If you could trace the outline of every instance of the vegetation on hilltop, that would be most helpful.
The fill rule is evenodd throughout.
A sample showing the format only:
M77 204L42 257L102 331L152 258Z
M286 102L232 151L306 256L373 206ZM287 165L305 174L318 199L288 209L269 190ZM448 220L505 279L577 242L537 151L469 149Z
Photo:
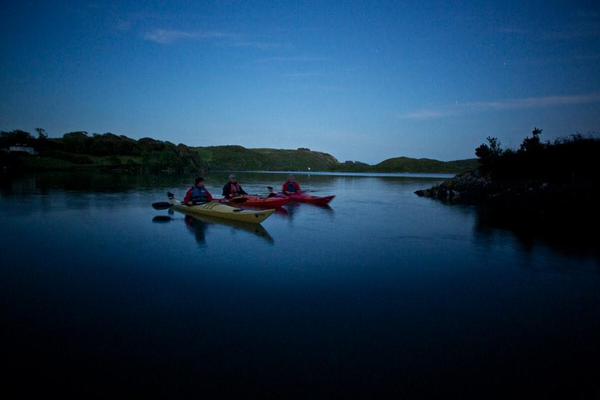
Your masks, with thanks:
M206 167L196 152L192 151L189 147L168 142L145 138L137 140L121 135L117 135L110 133L91 135L83 131L65 133L61 139L50 139L43 135L39 135L35 138L27 132L22 131L0 132L0 148L4 149L10 146L20 144L32 147L38 152L38 157L26 157L3 153L0 160L4 166L8 165L24 169L42 169L101 168L127 170L134 172L149 172L197 170Z
M162 172L192 172L214 170L299 170L326 171L373 172L437 172L458 173L476 167L475 160L465 160L446 162L436 160L401 157L388 160L376 165L371 165L356 161L339 162L336 158L329 154L302 148L296 150L263 148L251 149L233 145L225 146L195 147L147 138L136 140L123 135L116 135L112 133L96 134L80 131L66 133L60 138L49 138L43 129L39 129L37 138L27 132L19 130L0 133L0 150L19 144L32 147L37 151L37 156L30 156L5 152L0 152L0 166L14 170L26 170L99 168L124 171L157 173Z
M449 173L462 172L473 169L477 167L477 161L474 159L445 162L437 160L424 158L417 159L406 157L399 157L386 160L372 167L379 172L432 172L445 172Z
M600 138L588 136L576 135L545 143L541 139L542 130L535 128L531 136L524 139L519 149L503 149L497 138L488 137L487 142L476 149L479 165L477 169L457 176L432 188L416 191L417 195L434 198L451 203L475 204L483 206L486 218L492 217L503 222L511 221L526 225L534 222L538 225L557 227L600 220L600 213L596 205L600 190L600 178L598 174L598 163L600 159Z
M212 146L210 147L199 147L194 149L210 168L222 170L306 170L310 168L312 170L330 170L339 164L338 160L329 154L309 150L303 148L296 150L258 148L260 149L248 149L241 146Z
M311 150L307 148L300 148L296 150L286 150L282 149L278 150L274 149L265 148L261 149L253 149L269 159L269 170L306 170L309 168L316 171L328 171L334 169L340 164L338 160L330 154Z
M487 137L488 144L483 144L475 150L480 164L479 171L497 181L520 179L532 179L546 182L569 183L575 180L582 180L597 179L598 163L600 159L600 138L588 137L578 134L558 139L553 142L541 142L542 129L534 128L531 137L526 137L518 150L502 149L501 144L497 138Z

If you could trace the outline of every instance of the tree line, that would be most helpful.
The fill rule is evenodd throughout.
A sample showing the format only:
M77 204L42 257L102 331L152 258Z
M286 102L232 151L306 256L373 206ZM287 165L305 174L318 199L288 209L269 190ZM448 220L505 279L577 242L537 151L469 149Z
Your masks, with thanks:
M161 141L150 138L144 138L136 140L123 135L116 135L112 133L96 134L80 131L66 133L60 138L49 138L44 129L38 127L36 137L30 133L22 130L4 131L0 132L0 148L6 148L16 145L23 145L32 147L42 156L62 160L81 165L98 163L98 158L104 158L103 163L111 166L150 172L158 172L166 170L181 171L193 170L197 171L208 167L202 161L197 153L183 144L176 145L167 141Z
M551 182L567 182L571 183L575 180L582 180L597 179L597 172L600 165L600 138L596 137L577 134L557 139L553 142L541 140L542 129L534 128L530 136L525 137L517 150L509 149L503 149L499 140L495 137L488 137L487 142L476 148L475 152L480 164L479 171L496 179L536 179Z

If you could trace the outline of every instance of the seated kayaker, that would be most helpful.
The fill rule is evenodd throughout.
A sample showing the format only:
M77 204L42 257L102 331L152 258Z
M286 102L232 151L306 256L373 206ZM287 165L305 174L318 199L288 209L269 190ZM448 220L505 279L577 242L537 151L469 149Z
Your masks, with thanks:
M184 204L189 205L200 204L212 201L212 196L204 186L204 178L198 176L195 180L195 185L190 188L187 192L184 199Z
M268 191L267 198L277 197L277 193L275 193L273 187L269 186L267 186Z
M241 186L237 181L236 175L231 174L227 183L224 185L222 194L225 198L230 199L243 195L248 194L243 190Z
M287 195L296 194L301 192L301 188L299 184L295 181L295 177L296 176L290 175L287 180L283 185L282 188L282 192Z

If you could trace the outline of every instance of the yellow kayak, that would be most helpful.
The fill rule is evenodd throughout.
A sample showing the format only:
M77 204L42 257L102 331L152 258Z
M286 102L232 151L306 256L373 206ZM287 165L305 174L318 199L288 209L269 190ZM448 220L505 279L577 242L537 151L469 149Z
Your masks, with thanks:
M274 209L262 210L249 210L233 207L217 202L210 202L202 204L190 206L183 204L177 200L171 199L170 201L172 209L187 215L198 215L249 223L260 224L272 214L276 211Z

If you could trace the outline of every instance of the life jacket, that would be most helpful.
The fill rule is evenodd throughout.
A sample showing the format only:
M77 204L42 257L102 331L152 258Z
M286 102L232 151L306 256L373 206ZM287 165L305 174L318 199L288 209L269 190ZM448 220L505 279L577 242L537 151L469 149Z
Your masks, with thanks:
M298 190L298 185L294 182L288 182L290 181L286 182L286 190L287 192L296 193Z
M229 185L230 185L229 190L229 194L233 197L237 195L241 192L241 188L239 184L240 183L231 183L230 181Z
M200 203L204 203L209 201L208 191L204 187L200 188L201 187L194 186L192 189L192 202L195 204Z

